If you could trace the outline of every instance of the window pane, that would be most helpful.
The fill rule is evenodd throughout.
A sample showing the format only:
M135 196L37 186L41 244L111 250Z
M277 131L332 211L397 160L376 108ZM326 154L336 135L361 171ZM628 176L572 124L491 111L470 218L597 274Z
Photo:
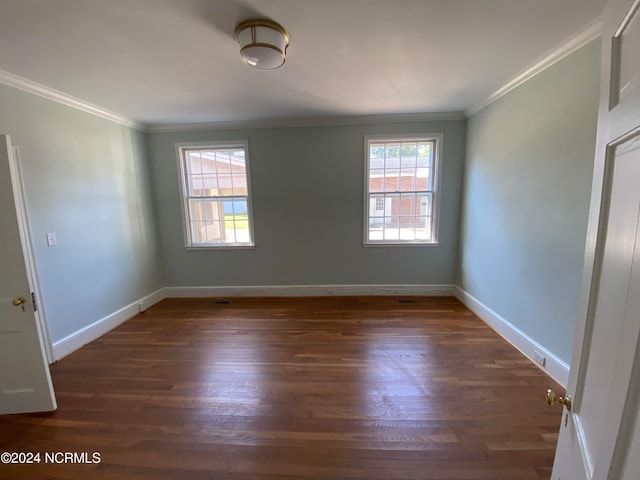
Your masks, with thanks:
M228 153L230 153L230 160L232 165L232 169L237 173L241 171L246 174L246 167L245 154L244 150L232 150Z
M396 169L400 167L400 158L398 157L386 157L384 161L384 163L383 167L387 169Z
M416 191L416 186L415 169L401 169L400 186L400 191Z
M427 158L431 156L432 152L432 146L431 142L427 142L423 143L418 143L417 147L417 151L418 157Z
M211 155L207 152L200 152L200 157L198 160L198 173L207 174L216 174L215 163L211 159Z
M389 192L395 192L399 191L399 183L400 169L387 169L385 172L385 176L384 191Z
M398 158L400 157L401 145L400 143L386 143L385 154L386 158Z
M421 191L428 190L432 190L430 168L418 168L416 174L416 190Z
M222 211L220 202L213 200L208 200L190 199L189 201L190 213L190 217L192 221L206 221L204 222L218 221L222 219Z
M235 199L233 201L234 221L236 230L243 230L248 234L249 229L248 214L248 208L246 199Z
M413 229L415 226L415 217L411 216L412 217L406 216L400 216L399 219L399 227L403 229L409 228Z
M214 174L206 174L202 176L203 184L204 196L216 196L218 193L218 187L217 176Z
M186 160L185 162L187 174L202 174L202 168L201 164L200 151L187 151L186 154Z
M200 243L204 244L209 243L218 243L223 241L224 233L221 222L211 221L200 221L196 222L191 222L193 243Z
M218 176L219 196L232 196L233 194L232 176L229 174L219 174Z
M416 194L402 194L401 197L400 215L407 215L411 216L415 215L416 209L415 210L416 198Z
M400 217L399 223L400 231L400 239L410 241L415 240L415 217L411 216L412 217Z
M398 217L391 217L386 219L385 218L384 235L384 240L399 240L399 234Z
M368 240L383 240L384 224L384 217L369 217Z
M395 216L399 215L400 209L400 201L401 199L399 195L385 195L385 216L389 217L390 216Z
M203 196L204 192L203 179L202 175L192 175L187 178L188 186L189 196Z
M428 193L426 194L421 194L417 195L416 200L416 215L432 215L432 194Z
M214 157L215 159L215 167L217 170L218 174L231 174L230 152L226 151L215 151Z
M241 164L234 163L232 160L231 167L231 173L234 175L242 176L242 177L246 178L246 168L244 164L244 160L243 159Z
M383 196L371 196L370 199L369 213L370 217L384 217L384 212L385 200Z
M421 217L416 217L416 240L432 240L431 217L423 216L419 216Z
M401 169L404 171L410 172L415 175L415 169L417 165L417 162L415 157L407 158L403 157L401 160Z
M225 230L227 234L227 241L232 242L246 243L250 242L250 235L248 215L248 203L246 199L239 199L235 199L224 201L224 216Z
M416 143L403 143L402 145L401 154L404 162L405 159L410 157L414 159L414 164L415 162L415 158L417 154L417 147Z
M383 159L385 155L385 147L384 143L371 143L369 147L369 153L370 159Z
M370 169L369 174L369 192L380 192L384 191L383 187L384 181L384 169Z
M233 195L247 195L247 186L246 177L243 173L242 175L234 174L232 177L233 191Z

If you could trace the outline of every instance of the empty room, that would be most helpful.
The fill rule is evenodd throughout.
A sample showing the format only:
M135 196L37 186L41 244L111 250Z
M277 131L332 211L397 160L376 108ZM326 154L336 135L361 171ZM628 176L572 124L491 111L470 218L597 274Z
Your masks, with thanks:
M640 0L325 0L0 0L0 479L443 480L640 479L640 13Z

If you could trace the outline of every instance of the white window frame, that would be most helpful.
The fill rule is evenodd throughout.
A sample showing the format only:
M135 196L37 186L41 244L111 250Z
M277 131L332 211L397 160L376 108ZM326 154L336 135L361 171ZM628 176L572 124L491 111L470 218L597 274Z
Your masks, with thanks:
M437 246L439 242L439 230L441 183L441 164L444 134L440 133L430 133L426 134L364 136L364 155L365 159L364 178L364 203L363 216L364 224L363 235L365 247L412 246ZM369 143L383 142L420 141L434 141L433 157L432 226L432 237L431 241L415 240L369 240L370 206L370 180L369 176L370 156Z
M251 180L249 154L249 145L247 140L240 140L236 141L219 141L201 142L175 143L180 189L182 222L184 237L185 249L190 250L223 249L255 249L251 185ZM249 242L223 243L194 243L192 237L190 223L188 187L184 152L187 150L200 149L224 149L227 148L243 148L245 153L245 158L247 189L247 205L249 232Z

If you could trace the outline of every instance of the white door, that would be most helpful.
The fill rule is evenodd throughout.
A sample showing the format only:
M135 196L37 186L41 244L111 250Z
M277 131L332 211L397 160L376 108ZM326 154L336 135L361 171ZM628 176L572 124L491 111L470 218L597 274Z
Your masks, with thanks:
M640 0L609 0L603 16L601 91L595 166L588 228L580 314L577 327L567 392L573 398L570 411L565 405L552 476L553 480L615 479L640 480L640 420L638 416L640 404L640 6Z
M41 333L31 299L30 279L27 273L26 260L23 250L23 242L27 241L17 208L22 208L21 195L17 165L14 160L9 136L0 135L0 226L0 414L56 410L56 403L47 362L46 362Z

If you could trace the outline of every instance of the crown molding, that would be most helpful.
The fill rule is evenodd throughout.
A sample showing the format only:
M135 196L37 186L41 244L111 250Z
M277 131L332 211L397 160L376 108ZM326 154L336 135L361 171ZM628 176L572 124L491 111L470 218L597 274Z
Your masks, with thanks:
M0 69L0 84L15 88L53 101L85 112L137 130L144 131L144 125L129 118L90 103L78 98L52 88L27 79Z
M583 28L558 47L549 52L531 66L519 74L485 99L465 111L466 118L470 117L516 88L588 43L601 35L602 23L602 19L598 18L597 20Z
M369 124L402 123L453 120L465 120L464 112L458 111L442 112L411 114L387 114L364 116L324 117L301 118L266 120L227 122L170 124L147 124L145 130L149 133L188 132L199 131L243 129L270 128L299 127L335 126Z

